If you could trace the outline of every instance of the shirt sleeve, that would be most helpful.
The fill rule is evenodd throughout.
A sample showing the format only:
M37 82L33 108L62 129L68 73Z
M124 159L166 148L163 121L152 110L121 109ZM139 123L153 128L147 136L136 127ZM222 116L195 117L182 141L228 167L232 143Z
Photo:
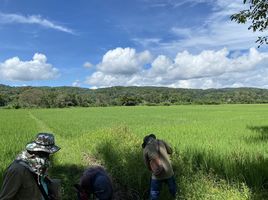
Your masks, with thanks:
M21 177L21 173L18 168L9 168L6 173L4 178L0 195L0 199L3 200L15 199L15 197L17 194L19 189L20 189L22 181Z
M144 149L143 153L143 157L144 161L146 167L150 170L150 166L149 161L150 163L149 159L148 154Z
M168 154L172 154L173 152L173 151L170 145L164 141L162 141L164 144Z

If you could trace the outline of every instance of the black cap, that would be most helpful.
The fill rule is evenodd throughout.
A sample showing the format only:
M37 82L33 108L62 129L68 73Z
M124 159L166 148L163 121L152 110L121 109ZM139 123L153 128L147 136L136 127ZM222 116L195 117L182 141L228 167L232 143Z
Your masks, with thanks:
M143 140L142 148L146 148L145 147L149 141L150 139L151 138L156 139L156 136L154 134L150 134L146 136L145 136Z

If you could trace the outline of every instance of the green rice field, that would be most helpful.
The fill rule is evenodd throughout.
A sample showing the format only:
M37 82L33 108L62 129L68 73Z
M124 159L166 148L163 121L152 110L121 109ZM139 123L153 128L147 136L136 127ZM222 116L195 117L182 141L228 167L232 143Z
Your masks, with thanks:
M24 149L26 143L32 141L38 132L51 132L55 134L56 142L62 149L52 157L53 161L50 171L51 177L62 179L62 186L63 200L75 199L75 194L72 185L77 182L83 170L87 167L93 165L103 165L113 178L116 191L130 196L124 199L136 199L130 195L133 191L144 197L149 186L150 174L145 167L143 162L141 145L144 136L153 132L157 137L170 143L174 150L172 160L177 182L180 189L177 199L201 200L214 199L240 200L249 199L268 199L268 105L187 105L183 106L163 106L115 107L48 109L0 109L0 133L1 137L0 144L0 183L2 183L4 171L20 151ZM167 188L164 187L161 199L169 199Z

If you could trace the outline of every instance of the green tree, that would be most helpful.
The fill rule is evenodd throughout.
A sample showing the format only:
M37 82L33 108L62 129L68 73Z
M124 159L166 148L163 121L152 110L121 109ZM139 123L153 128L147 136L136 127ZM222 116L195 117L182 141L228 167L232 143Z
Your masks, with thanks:
M4 95L0 94L0 106L5 106L6 105L8 101L8 97Z
M257 31L262 32L266 30L268 25L268 0L243 0L243 4L248 4L249 8L241 11L238 13L231 15L231 20L235 21L238 23L242 23L244 24L249 21L251 25L247 28L252 31L255 32ZM257 40L256 39L256 43L259 43L258 47L259 47L263 44L268 44L268 36L259 36Z
M121 97L121 105L128 106L135 106L139 104L140 102L141 104L141 99L135 96L125 96L127 95Z
M19 96L19 100L18 98L19 104L23 107L39 107L41 103L42 95L43 97L43 92L40 90L36 88L31 88L24 90Z

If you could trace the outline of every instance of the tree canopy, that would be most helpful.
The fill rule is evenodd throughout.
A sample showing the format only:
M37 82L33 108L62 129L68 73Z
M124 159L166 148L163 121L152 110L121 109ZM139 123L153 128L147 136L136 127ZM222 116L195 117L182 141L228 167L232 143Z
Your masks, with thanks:
M268 89L248 88L236 88L214 89L209 89L205 90L197 89L168 88L162 87L120 87L102 88L94 90L84 88L64 87L12 87L0 84L0 108L56 108L73 107L77 106L82 107L109 106L125 106L148 105L146 106L163 105L200 104L213 104L258 103L268 103Z
M252 31L255 32L257 31L262 32L266 30L268 25L268 0L243 0L243 4L248 4L249 8L241 11L238 13L234 14L231 16L231 20L238 22L236 23L241 23L245 24L246 22L250 22L251 25L247 28ZM257 40L256 39L256 43L260 44L257 46L259 47L264 44L268 44L268 36L259 36Z

